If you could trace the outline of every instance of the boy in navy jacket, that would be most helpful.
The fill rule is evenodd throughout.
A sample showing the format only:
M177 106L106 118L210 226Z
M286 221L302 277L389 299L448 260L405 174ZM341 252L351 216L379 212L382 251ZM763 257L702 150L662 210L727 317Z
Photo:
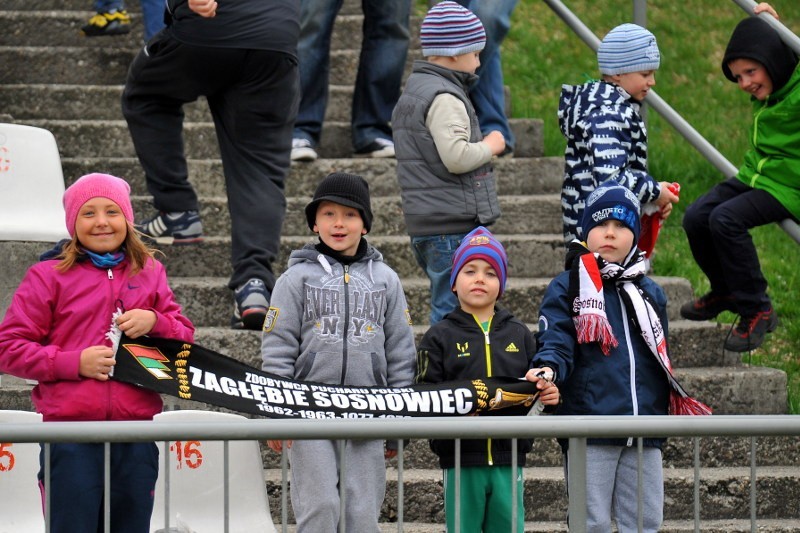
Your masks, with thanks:
M527 373L530 380L543 369L555 372L555 382L563 393L563 402L557 415L667 415L670 405L671 373L667 356L667 298L662 288L646 276L644 253L636 247L640 232L639 203L633 191L612 182L600 186L589 196L581 223L585 242L573 241L567 254L567 270L555 277L546 290L540 310L538 341L539 349L533 360L534 369ZM637 449L635 438L589 439L587 449L587 531L611 531L613 515L620 531L637 531ZM643 468L643 531L654 532L661 526L663 510L662 439L644 439ZM566 440L562 444L566 454Z

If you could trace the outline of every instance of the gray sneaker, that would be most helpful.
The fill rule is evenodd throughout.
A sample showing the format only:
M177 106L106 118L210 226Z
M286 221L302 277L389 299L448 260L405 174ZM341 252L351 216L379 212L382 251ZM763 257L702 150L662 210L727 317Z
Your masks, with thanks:
M317 159L318 155L314 148L309 140L302 138L292 138L291 160L294 161L310 162Z
M181 212L161 212L146 220L134 226L145 238L158 244L175 245L199 243L203 241L202 224L197 211L183 211Z
M234 291L234 296L235 300L232 324L233 329L238 329L261 330L269 307L270 294L262 280L253 278L249 280Z

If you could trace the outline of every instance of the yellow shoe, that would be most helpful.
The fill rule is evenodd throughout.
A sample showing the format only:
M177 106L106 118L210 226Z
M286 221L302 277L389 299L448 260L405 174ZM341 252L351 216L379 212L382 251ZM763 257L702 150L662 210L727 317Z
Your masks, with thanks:
M115 10L111 12L98 13L91 17L87 24L82 27L81 32L83 35L89 37L126 34L130 32L130 18L125 10L119 11Z

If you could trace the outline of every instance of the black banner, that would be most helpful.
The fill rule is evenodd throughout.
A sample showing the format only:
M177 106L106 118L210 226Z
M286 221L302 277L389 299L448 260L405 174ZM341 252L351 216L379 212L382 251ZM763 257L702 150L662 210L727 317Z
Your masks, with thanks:
M537 398L539 392L534 384L523 379L498 377L394 388L388 387L361 387L325 384L292 380L261 371L227 356L197 345L169 339L142 337L134 340L123 336L119 343L112 379L144 387L155 392L206 403L236 411L273 418L383 418L501 414L525 415Z

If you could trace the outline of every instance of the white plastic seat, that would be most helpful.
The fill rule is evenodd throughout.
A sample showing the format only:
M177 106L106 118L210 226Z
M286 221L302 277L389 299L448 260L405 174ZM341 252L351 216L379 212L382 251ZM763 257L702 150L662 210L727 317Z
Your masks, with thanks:
M224 530L224 443L220 441L169 441L166 454L164 448L164 442L159 442L160 461L151 526L151 533L165 530L165 456L169 454L169 531L190 531L196 533L218 533ZM269 508L260 450L258 441L229 441L229 533L271 533L275 532ZM154 417L154 422L163 423L188 422L218 422L247 420L242 415L194 410L167 411Z
M23 125L0 123L0 241L30 241L55 242L68 236L64 220L65 215L62 200L65 187L59 152L53 134L45 129Z
M0 533L37 533L45 531L41 492L38 483L40 445L36 443L0 443L0 518ZM27 411L0 410L0 424L13 423L42 423L42 414Z

